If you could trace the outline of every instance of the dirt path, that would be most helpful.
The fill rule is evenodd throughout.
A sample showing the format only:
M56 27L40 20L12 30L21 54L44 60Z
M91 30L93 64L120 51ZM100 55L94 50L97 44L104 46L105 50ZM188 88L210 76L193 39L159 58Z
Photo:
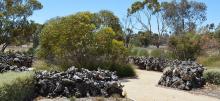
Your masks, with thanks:
M122 84L125 85L124 90L127 94L127 97L136 101L220 101L220 99L218 99L202 95L197 95L189 93L189 92L166 88L160 87L157 86L157 83L160 78L162 74L161 73L148 71L142 70L138 70L138 69L136 70L138 77L137 79L126 79L122 80Z

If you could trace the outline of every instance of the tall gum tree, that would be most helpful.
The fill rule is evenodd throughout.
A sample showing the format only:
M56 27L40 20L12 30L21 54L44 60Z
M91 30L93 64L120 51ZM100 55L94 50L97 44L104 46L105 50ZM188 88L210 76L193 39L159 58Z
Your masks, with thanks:
M172 30L174 34L179 34L187 32L192 32L196 30L197 25L201 24L202 22L206 21L206 13L207 7L205 4L205 3L194 1L182 0L179 2L177 2L173 0L174 1L168 2L162 2L161 6L162 8L163 19L165 20L167 26Z
M35 10L39 10L42 9L43 6L42 5L39 1L35 0L0 0L0 45L2 45L1 53L2 52L4 52L5 48L13 41L25 31L24 29L26 28L29 23L28 19L27 18L32 15ZM22 32L17 32L20 31Z

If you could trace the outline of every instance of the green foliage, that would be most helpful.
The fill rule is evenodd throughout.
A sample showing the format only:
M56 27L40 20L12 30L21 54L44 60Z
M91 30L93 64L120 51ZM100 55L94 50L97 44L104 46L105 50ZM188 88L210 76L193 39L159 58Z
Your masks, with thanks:
M133 35L132 36L131 41L130 39L130 44L137 47L144 47L142 46L146 47L150 45L152 40L151 41L152 36L150 32L145 32L139 31L137 34Z
M0 79L0 97L1 101L25 101L32 100L32 99L34 95L34 86L33 73L29 72L16 73L14 72L7 72L9 73L0 74L0 78L4 78L5 79Z
M153 34L152 36L151 34L151 41L150 41L152 45L156 46L158 49L161 43L160 40L161 42L160 37L162 37L157 34Z
M220 85L220 70L218 69L212 69L205 71L204 76L204 77L206 80L208 82L212 84Z
M3 43L2 51L4 51L6 47L10 44L14 42L16 42L16 44L20 44L25 40L31 39L30 38L31 35L35 30L33 23L28 21L27 18L32 15L35 10L43 9L42 8L42 6L40 2L36 0L3 0L1 1L0 2L0 24L0 42L1 46Z
M117 76L121 77L119 78L128 77L132 77L136 76L135 70L134 69L131 65L123 63L119 64L121 63L106 62L102 62L104 63L95 64L91 64L85 67L90 70L97 70L98 68L106 70L109 70L113 72L116 72Z
M38 57L43 58L47 62L58 66L66 69L73 65L77 67L82 68L80 67L87 68L92 70L98 68L95 66L106 63L117 64L125 64L128 53L127 49L124 45L123 41L116 40L115 37L118 34L110 27L100 27L96 21L96 14L87 12L82 12L76 14L65 17L53 19L48 22L44 27L40 35L40 44L39 48L37 52ZM106 68L105 66L101 66L100 68Z
M155 12L159 11L160 7L160 2L159 4L158 0L149 0L151 1L147 0L142 0L144 1L137 1L132 4L131 8L128 9L129 12L127 13L131 14L135 13L146 8L152 11L152 13L156 13Z
M131 48L129 52L129 55L132 56L149 56L149 55L148 51L144 48L134 47L136 48Z
M116 72L117 76L121 77L119 78L128 77L132 77L136 76L136 73L134 69L131 65L127 64L123 64L109 63L102 63L104 64L98 67L106 67L103 69L111 70L109 71Z
M200 36L195 34L187 33L188 34L177 36L172 36L169 40L169 47L170 51L174 53L177 58L181 60L186 60L191 59L195 60L200 53L201 49L200 44Z
M151 39L151 33L149 32L138 32L138 34L137 38L140 42L142 46L146 47L150 45Z
M167 26L176 34L183 34L186 32L193 32L195 31L198 24L200 24L206 20L207 20L206 15L207 5L206 7L205 3L195 1L185 0L181 0L175 1L177 0L173 0L170 2L166 2L168 1L162 2L161 7L163 9L162 12L163 19L165 20Z
M130 45L136 47L142 47L142 45L140 41L140 39L139 41L137 37L133 37L135 38L131 38L129 42Z
M82 13L78 13L75 15L73 15L53 20L52 20L46 24L42 31L40 35L40 46L38 52L38 56L47 60L50 60L55 63L60 64L63 66L67 67L74 64L75 65L80 65L84 63L82 62L88 62L85 60L89 59L92 51L93 50L95 51L94 43L95 38L94 37L95 33L93 33L96 27L93 23L94 14L92 14L88 12L84 12Z
M117 75L122 78L125 77L134 77L136 74L134 69L131 65L123 64L111 64L109 68L110 71L116 71Z
M99 28L103 28L108 27L113 28L111 29L115 32L116 36L115 34L114 38L119 40L123 40L122 29L121 27L119 18L116 16L115 16L113 12L106 10L101 10L101 11L95 14L96 15L96 19L94 20L96 20L96 24Z

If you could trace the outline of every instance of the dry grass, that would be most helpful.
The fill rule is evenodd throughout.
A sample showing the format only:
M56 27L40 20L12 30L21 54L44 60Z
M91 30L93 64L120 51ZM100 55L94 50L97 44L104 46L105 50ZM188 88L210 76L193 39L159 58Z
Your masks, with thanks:
M205 66L206 68L211 69L220 69L220 56L201 56L197 58L197 62Z
M6 84L11 84L11 83L15 81L13 80L19 79L17 78L24 80L22 79L26 79L26 78L31 76L33 73L31 72L24 72L20 73L14 72L8 72L6 73L0 74L0 79L1 77L0 82L0 87Z
M36 60L35 62L34 60L32 67L35 68L33 69L37 71L40 70L55 71L61 71L63 70L59 67L55 65L51 64L48 63L43 60Z
M32 43L28 43L27 45L15 46L16 45L8 46L5 51L16 51L23 52L28 51L31 47L32 49L33 44L32 46ZM2 48L2 45L0 45L0 48Z

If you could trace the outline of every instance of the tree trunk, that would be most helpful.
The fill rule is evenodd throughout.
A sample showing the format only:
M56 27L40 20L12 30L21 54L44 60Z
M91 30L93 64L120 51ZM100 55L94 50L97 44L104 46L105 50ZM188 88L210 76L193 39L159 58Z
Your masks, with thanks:
M1 52L3 53L7 47L8 45L9 44L5 43L4 44L2 47Z
M161 45L157 44L156 46L159 50L159 46Z
M185 33L185 25L184 18L182 18L182 32L180 33Z
M160 29L159 16L160 15L156 15L157 21L158 33L158 38L159 38L157 43L157 47L158 49L160 44L160 40L161 34Z

